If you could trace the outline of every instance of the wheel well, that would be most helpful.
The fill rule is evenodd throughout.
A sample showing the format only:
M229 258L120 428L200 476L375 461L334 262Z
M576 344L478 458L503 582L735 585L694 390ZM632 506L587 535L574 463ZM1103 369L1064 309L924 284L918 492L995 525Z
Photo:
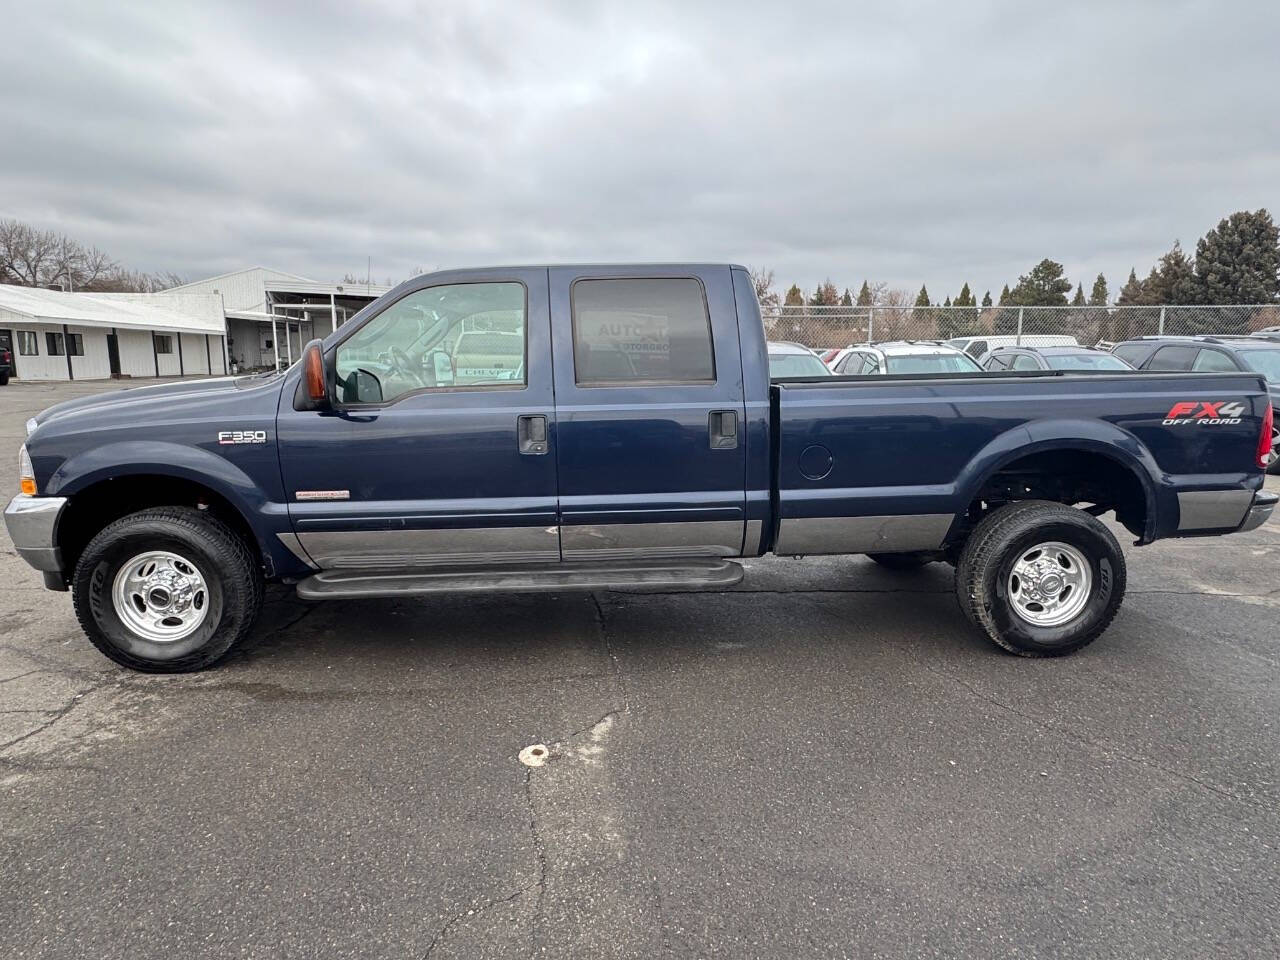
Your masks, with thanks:
M129 475L100 481L72 495L58 524L57 539L62 551L65 575L69 577L85 547L96 534L116 519L144 509L165 506L186 506L208 511L232 529L242 540L254 556L261 560L261 552L251 527L237 508L223 496L202 484L181 478L159 475Z
M965 533L993 508L1012 502L1030 499L1050 500L1069 505L1086 504L1090 513L1097 515L1114 510L1119 522L1137 538L1145 536L1148 508L1146 491L1137 474L1130 468L1112 457L1096 452L1068 449L1060 449L1034 453L1008 463L986 480L968 507L966 515Z

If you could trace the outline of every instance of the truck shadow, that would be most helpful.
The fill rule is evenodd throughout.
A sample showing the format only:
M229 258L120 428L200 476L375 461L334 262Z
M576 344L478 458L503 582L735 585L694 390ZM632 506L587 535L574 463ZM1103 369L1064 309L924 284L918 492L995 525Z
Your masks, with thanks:
M299 601L289 588L273 587L255 630L230 662L263 666L304 661L310 668L357 664L363 670L411 668L455 675L477 670L514 670L548 676L585 676L616 668L622 660L659 660L667 667L740 652L779 658L853 651L865 655L903 648L929 655L990 650L990 644L964 619L952 595L952 568L939 564L908 574L887 572L860 558L824 558L773 564L757 563L738 587L718 592L632 592L435 596L353 601Z

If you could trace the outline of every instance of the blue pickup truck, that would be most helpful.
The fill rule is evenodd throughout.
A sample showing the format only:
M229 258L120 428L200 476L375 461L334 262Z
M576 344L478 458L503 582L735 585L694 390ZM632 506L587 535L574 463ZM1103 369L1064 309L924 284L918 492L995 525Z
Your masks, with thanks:
M78 621L103 654L134 669L165 672L203 668L225 656L251 629L268 581L291 583L308 600L446 593L729 586L743 576L735 557L863 553L896 570L942 560L956 565L956 595L968 619L1002 648L1031 657L1070 653L1097 637L1115 616L1126 586L1125 558L1101 514L1112 512L1138 543L1252 529L1267 520L1278 497L1261 490L1270 453L1271 409L1265 383L1256 374L1064 374L1060 371L769 379L765 331L747 270L729 265L675 264L490 268L433 273L404 283L362 311L282 373L146 387L59 404L30 421L20 468L22 491L4 511L13 544L53 590L71 590Z

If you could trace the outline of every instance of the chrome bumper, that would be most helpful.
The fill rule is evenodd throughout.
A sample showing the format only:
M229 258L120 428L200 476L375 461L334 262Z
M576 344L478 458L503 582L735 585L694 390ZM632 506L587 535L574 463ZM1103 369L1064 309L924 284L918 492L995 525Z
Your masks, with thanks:
M67 497L40 497L21 494L10 501L4 512L5 525L19 555L30 565L38 570L49 573L57 573L62 571L61 549L57 546L56 531L58 522L67 502Z
M1263 491L1258 491L1254 496L1252 505L1245 517L1244 521L1240 527L1238 532L1246 532L1257 528L1269 519L1280 498L1280 494Z

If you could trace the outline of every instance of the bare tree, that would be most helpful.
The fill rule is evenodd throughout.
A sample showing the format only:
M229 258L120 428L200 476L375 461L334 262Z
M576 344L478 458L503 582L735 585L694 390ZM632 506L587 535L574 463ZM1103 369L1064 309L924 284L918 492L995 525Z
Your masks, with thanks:
M775 274L773 269L767 268L750 268L750 275L757 298L762 308L767 309L777 309L781 304L781 297L773 288Z
M57 288L72 291L153 292L182 284L184 279L172 273L150 274L126 270L106 253L95 246L86 246L67 236L50 230L41 230L17 220L0 219L0 283Z

